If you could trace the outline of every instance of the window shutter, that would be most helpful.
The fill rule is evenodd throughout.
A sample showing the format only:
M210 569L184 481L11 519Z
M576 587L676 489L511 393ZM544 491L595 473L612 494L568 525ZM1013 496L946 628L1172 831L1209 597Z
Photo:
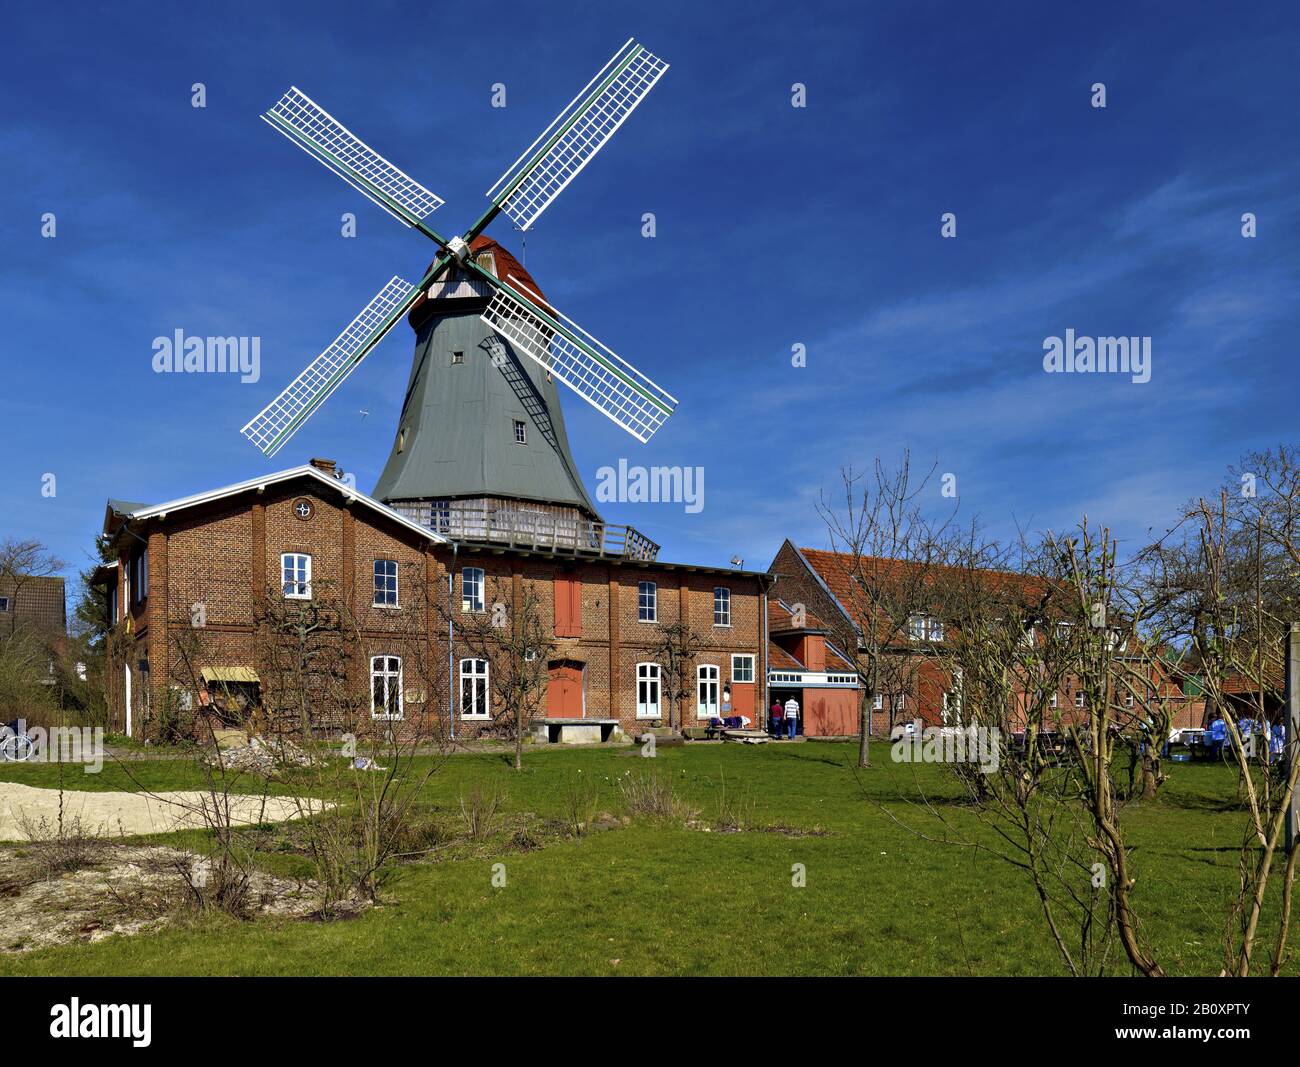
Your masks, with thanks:
M581 583L575 576L557 575L554 584L555 637L581 637Z
M556 637L570 637L570 617L571 607L570 580L567 576L557 575L555 579L554 588L555 632Z

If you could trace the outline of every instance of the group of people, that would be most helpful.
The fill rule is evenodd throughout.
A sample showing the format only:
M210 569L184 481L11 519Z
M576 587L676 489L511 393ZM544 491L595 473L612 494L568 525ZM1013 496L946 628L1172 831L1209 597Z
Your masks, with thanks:
M779 739L783 737L790 739L796 737L800 707L798 702L792 695L783 706L779 700L774 698L769 714L769 730L773 737Z
M1257 751L1266 741L1270 757L1279 758L1283 753L1285 745L1285 726L1281 723L1273 724L1271 729L1267 723L1261 723L1249 718L1241 718L1237 723L1238 733L1249 755L1263 754ZM1221 755L1226 747L1230 746L1231 740L1226 721L1221 717L1217 717L1207 726L1204 743L1207 753L1214 756Z

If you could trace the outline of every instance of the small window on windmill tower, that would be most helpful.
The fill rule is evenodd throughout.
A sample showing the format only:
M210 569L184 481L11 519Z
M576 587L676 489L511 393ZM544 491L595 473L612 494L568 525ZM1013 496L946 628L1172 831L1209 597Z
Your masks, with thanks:
M451 364L456 365L464 363L464 351L452 351Z
M514 420L513 424L514 432L514 439L517 444L527 444L526 433L526 426L524 422L520 420Z
M401 428L398 435L396 449L396 453L401 453L404 451L406 440L406 428Z
M476 257L476 263L495 277L497 276L494 253L490 252L484 252Z

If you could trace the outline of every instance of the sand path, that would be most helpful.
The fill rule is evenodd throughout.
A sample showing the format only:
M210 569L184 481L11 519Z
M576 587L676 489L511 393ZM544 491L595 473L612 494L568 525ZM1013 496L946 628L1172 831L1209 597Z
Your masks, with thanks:
M80 817L82 830L106 835L163 833L207 826L203 811L213 805L212 795L202 791L163 792L150 795L124 792L98 792L66 790L63 795L65 828L71 819ZM44 818L52 827L58 823L59 791L0 781L0 841L21 841L29 839L23 828L24 819L37 824ZM298 817L299 806L290 798L231 795L228 800L232 824L287 821Z

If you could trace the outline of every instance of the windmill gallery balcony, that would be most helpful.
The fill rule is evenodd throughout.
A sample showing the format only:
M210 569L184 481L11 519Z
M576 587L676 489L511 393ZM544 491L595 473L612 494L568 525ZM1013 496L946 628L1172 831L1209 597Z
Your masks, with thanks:
M657 558L660 546L632 527L589 520L576 515L526 509L517 506L499 507L474 502L460 503L433 501L395 501L390 504L395 510L416 522L450 538L468 542L496 544L511 548L598 557L652 561Z

